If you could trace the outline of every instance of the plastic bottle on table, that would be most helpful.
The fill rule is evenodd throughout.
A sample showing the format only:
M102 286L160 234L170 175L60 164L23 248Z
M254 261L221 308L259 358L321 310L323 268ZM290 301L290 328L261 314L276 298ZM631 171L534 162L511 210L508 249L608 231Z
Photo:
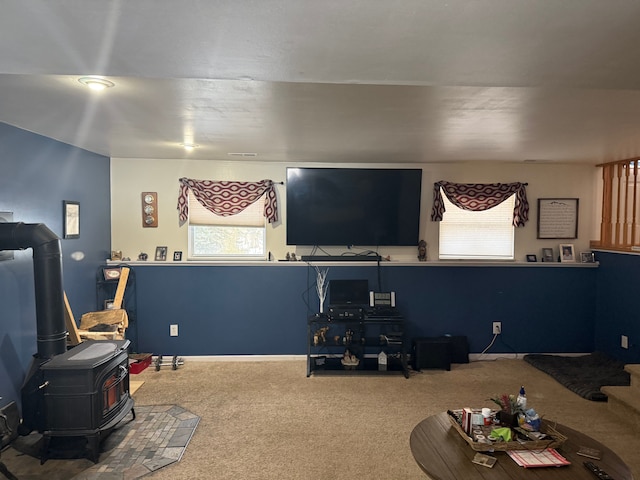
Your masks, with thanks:
M527 402L525 390L524 386L521 386L519 393L516 400L516 403L520 410L524 412L526 410Z

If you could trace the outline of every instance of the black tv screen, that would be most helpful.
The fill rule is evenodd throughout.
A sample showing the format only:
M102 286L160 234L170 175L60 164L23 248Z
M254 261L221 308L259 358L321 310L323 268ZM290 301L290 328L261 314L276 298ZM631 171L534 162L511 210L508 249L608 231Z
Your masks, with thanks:
M364 246L416 246L419 240L420 209L422 169L295 168L287 168L286 205L287 245Z
M368 280L330 280L329 285L329 297L330 305L335 306L341 306L354 305L365 306L369 304L369 295Z

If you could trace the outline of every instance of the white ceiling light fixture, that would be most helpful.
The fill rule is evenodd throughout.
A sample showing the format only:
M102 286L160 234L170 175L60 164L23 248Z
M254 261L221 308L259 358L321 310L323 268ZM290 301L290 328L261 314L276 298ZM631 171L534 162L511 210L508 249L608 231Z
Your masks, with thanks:
M181 143L181 145L185 150L190 151L191 151L198 147L199 145L193 143L189 143L185 142L186 143Z
M79 82L91 89L95 91L101 91L115 86L115 83L100 77L89 76L85 77L82 77L78 79Z

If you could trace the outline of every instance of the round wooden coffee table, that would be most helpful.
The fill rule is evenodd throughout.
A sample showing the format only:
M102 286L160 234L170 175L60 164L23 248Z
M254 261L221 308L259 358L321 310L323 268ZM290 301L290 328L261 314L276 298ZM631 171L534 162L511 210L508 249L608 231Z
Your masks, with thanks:
M456 480L493 479L500 480L525 479L592 480L598 478L584 466L584 461L591 461L606 472L615 480L633 480L633 475L625 463L609 448L586 435L563 425L554 424L555 428L568 438L557 450L572 463L568 466L554 467L523 468L519 466L503 451L490 454L498 458L495 466L490 468L472 463L472 459L477 452L467 443L451 424L447 414L443 412L427 418L419 423L413 430L410 436L410 447L415 460L431 480ZM580 446L598 449L602 454L601 460L592 460L576 454Z

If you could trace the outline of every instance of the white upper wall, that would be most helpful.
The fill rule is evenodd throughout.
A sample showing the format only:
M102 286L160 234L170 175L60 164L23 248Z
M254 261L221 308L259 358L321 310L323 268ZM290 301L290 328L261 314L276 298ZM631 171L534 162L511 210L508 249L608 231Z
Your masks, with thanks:
M423 168L422 199L420 237L427 241L429 260L438 260L438 224L430 220L434 182L442 180L464 183L528 182L527 195L530 206L529 221L525 227L516 229L515 251L516 261L524 261L526 253L540 255L542 247L553 247L557 252L559 243L573 243L578 258L580 252L589 250L589 241L595 239L600 224L595 218L598 202L596 195L597 168L588 165L492 163L418 164L403 165L359 164L309 164L184 160L111 158L111 196L112 250L121 250L124 256L136 260L139 253L146 252L152 262L156 246L167 246L171 260L173 251L182 251L185 259L188 248L187 226L178 227L177 197L179 189L178 178L185 177L197 179L250 181L270 179L276 182L286 182L286 167L307 166L332 167ZM574 240L537 240L537 202L538 198L579 198L578 238ZM300 255L309 253L309 248L286 246L286 198L285 185L277 185L279 220L276 224L267 226L267 249L278 259L283 259L288 251ZM158 193L158 228L142 228L141 195L142 191L153 191ZM380 247L379 253L397 261L417 261L417 247ZM332 254L342 254L345 248L330 247L323 249ZM371 246L355 246L353 252L375 248Z

